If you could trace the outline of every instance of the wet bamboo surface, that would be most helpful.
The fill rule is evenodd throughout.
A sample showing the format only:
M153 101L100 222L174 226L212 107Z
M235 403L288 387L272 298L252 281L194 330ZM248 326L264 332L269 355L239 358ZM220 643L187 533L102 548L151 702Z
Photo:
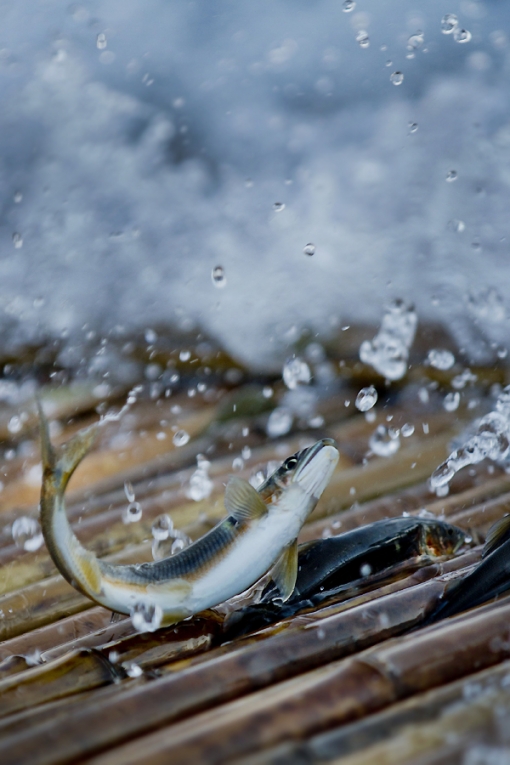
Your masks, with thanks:
M463 394L460 408L446 413L441 403L454 375L423 367L411 369L406 385L383 386L364 365L346 360L343 380L319 396L315 410L324 421L313 429L297 415L291 432L273 439L265 434L270 410L281 401L285 390L278 380L215 387L208 396L176 391L168 399L142 394L118 421L105 423L95 448L78 469L67 494L68 516L83 543L110 561L130 562L152 561L152 524L161 513L169 513L176 527L195 540L224 516L223 490L233 471L247 478L320 437L335 437L341 453L338 470L300 536L301 542L333 535L403 513L441 517L459 526L474 540L452 558L418 558L353 583L331 600L244 637L225 642L223 620L241 601L153 633L137 634L128 617L113 615L76 592L57 572L44 546L32 551L18 548L10 531L16 517L37 518L40 467L35 415L29 402L1 412L0 437L13 454L5 463L0 494L0 763L22 765L173 763L238 763L244 765L296 763L461 763L470 747L506 746L501 719L510 714L510 596L426 629L419 626L452 582L476 565L488 527L510 510L510 477L498 466L482 464L455 477L448 496L438 498L428 490L427 479L448 453L451 442L468 423L490 409L489 386L506 380L505 370L477 370L479 381ZM49 389L43 396L58 443L97 418L98 391L88 385L59 393ZM398 428L411 422L416 430L390 458L371 454L367 441L379 423ZM188 495L198 453L209 460L210 496L197 502ZM381 397L370 422L352 405L360 386L375 381ZM121 515L127 504L126 481L144 510L140 522L124 523ZM112 391L100 410L122 408L128 388ZM27 411L18 434L8 429L12 416ZM190 439L181 447L172 443L176 430L185 430ZM272 399L264 404L261 390L272 381ZM429 396L417 395L426 386Z

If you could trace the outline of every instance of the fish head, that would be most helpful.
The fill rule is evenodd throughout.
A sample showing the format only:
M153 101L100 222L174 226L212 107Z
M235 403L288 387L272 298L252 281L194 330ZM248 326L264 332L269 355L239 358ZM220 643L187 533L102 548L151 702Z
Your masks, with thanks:
M265 501L277 503L285 492L292 487L296 487L311 498L317 501L326 487L334 471L339 459L339 453L334 439L326 438L318 441L311 446L297 452L286 459L282 464L267 480L259 491Z
M453 554L466 542L466 533L457 527L438 520L425 524L425 543L429 554L434 557Z

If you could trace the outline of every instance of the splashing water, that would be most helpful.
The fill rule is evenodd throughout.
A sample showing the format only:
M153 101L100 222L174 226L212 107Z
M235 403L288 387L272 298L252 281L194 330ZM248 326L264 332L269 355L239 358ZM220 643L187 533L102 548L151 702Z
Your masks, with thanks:
M128 506L123 510L122 515L122 519L125 524L139 522L143 514L142 507L139 502L130 502Z
M452 352L445 349L431 349L428 354L427 361L429 365L441 371L445 371L451 368L455 362L455 358Z
M378 425L376 429L369 439L369 448L377 455L383 457L389 457L394 455L399 450L400 446L399 431L392 428L388 428L383 425Z
M138 632L154 632L160 627L162 618L162 610L160 606L149 602L140 601L134 605L130 611L130 615L133 626Z
M443 34L451 34L457 29L458 25L458 17L454 14L449 13L442 17L441 24L441 30Z
M16 546L21 549L31 552L38 550L41 546L43 542L43 537L40 526L37 520L27 516L23 516L15 519L12 525L12 536Z
M189 434L185 430L181 429L181 430L176 431L173 437L173 442L176 447L181 447L185 445L189 442L190 438Z
M360 390L356 397L355 404L358 410L362 412L366 412L370 410L376 404L378 397L377 391L374 386L369 386Z
M200 501L209 497L213 488L213 483L208 475L208 471L211 463L200 454L197 457L197 468L190 478L189 486L186 492L187 496L195 501Z
M510 385L504 388L497 399L495 409L480 419L476 432L458 449L452 452L448 458L435 470L430 479L430 487L434 492L450 483L455 474L468 465L477 464L487 458L493 461L500 462L506 459L510 453Z
M167 539L173 530L173 522L168 514L162 514L155 520L152 526L152 535L155 541L162 541Z
M385 378L392 381L401 379L406 374L409 351L415 336L417 324L417 315L412 305L400 300L396 300L389 305L384 315L379 332L375 338L371 341L366 340L361 344L359 354L361 361L370 365Z
M287 360L284 365L282 374L284 383L289 390L293 390L301 384L309 384L311 380L311 372L307 363L299 357L294 357Z
M218 288L223 288L226 286L227 282L224 269L222 266L217 266L213 268L211 273L211 277L213 285Z
M268 437L275 438L284 435L290 431L293 423L293 414L286 408L282 407L278 407L272 411L267 421L266 430Z

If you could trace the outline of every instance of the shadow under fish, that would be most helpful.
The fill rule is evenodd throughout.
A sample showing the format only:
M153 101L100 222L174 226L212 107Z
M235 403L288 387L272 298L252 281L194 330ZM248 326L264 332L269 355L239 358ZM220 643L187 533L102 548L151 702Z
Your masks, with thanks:
M451 584L437 607L420 626L426 626L448 617L456 615L471 608L482 604L510 590L510 515L507 515L492 526L487 534L486 543L482 553L482 560L469 574Z
M330 538L315 540L298 547L298 573L295 587L289 599L283 603L276 585L271 581L262 593L260 602L235 611L226 620L224 637L228 640L262 628L338 596L355 583L360 586L370 577L385 572L389 576L401 564L406 562L422 565L442 556L454 554L465 541L465 535L462 530L440 520L409 517L401 517L379 521Z

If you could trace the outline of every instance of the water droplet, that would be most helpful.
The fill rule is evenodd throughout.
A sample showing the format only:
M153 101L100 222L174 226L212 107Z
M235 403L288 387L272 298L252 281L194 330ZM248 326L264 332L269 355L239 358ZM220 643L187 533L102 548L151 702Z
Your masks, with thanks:
M107 46L107 39L105 33L99 33L96 38L96 45L97 49L102 50L104 50Z
M19 249L22 248L23 244L23 239L21 234L17 232L14 232L12 236L13 246L14 244L15 249Z
M450 351L443 349L431 349L428 354L427 361L430 366L442 371L450 369L455 364L455 357Z
M152 535L155 540L160 541L166 540L169 536L173 529L173 522L168 514L162 514L155 520L152 526Z
M43 537L39 523L36 519L26 516L22 516L15 519L12 525L12 536L16 547L31 552L38 550L44 542Z
M215 287L219 288L223 288L226 286L227 282L224 269L222 266L217 266L212 270L211 277L212 281Z
M409 132L412 134L416 133L418 129L418 123L414 122L409 122Z
M129 662L125 667L126 672L129 677L133 678L137 678L143 675L143 671L139 665L134 662Z
M441 24L441 30L443 34L452 34L458 26L458 17L454 14L449 13L442 17Z
M9 433L13 434L17 434L21 431L23 427L23 423L21 417L17 416L18 415L14 415L10 418L7 426Z
M127 499L130 503L135 501L135 495L133 487L131 483L132 482L126 481L124 484L124 491Z
M175 555L176 553L180 552L185 549L188 545L186 544L186 540L180 537L177 537L174 541L171 547L171 555Z
M446 411L451 412L457 410L460 402L460 393L457 391L447 393L443 401L443 406Z
M361 48L368 48L370 44L370 39L368 33L364 30L359 30L356 36L356 42L359 44Z
M460 29L456 28L454 31L454 38L457 43L466 43L470 42L472 38L472 33L465 29Z
M394 71L390 76L390 80L393 85L397 86L401 85L404 79L404 77L403 73L399 71Z
M275 202L273 205L273 210L276 212L280 212L284 210L285 208L285 204L281 202Z
M351 12L355 8L356 4L355 0L344 0L342 7L343 12L347 13Z
M294 357L287 360L283 368L283 381L289 390L294 390L301 384L309 384L311 380L311 372L307 363L299 357Z
M304 254L308 256L312 256L315 254L316 248L314 244L313 243L310 243L306 244L303 250Z
M248 460L251 456L251 448L247 445L242 448L242 456L243 460Z
M244 467L244 460L240 457L235 457L232 463L232 466L233 470L238 471L243 469Z
M141 519L143 511L142 510L142 506L137 502L131 502L123 511L122 515L122 519L125 524L137 522Z
M406 438L411 436L414 434L415 428L413 424L411 423L406 423L402 426L401 431L401 435Z
M19 204L23 200L23 196L21 192L19 192L19 191L15 193L13 199L15 204Z
M446 176L446 181L452 183L450 182L454 182L457 178L457 171L452 169L453 170L449 170Z
M130 615L133 626L137 632L154 632L160 627L162 619L162 610L159 605L149 602L142 601L135 604L130 611Z
M370 386L361 389L357 395L355 402L357 409L362 412L366 412L372 408L376 404L378 397L377 391L374 386Z
M477 318L496 323L503 322L506 318L506 313L505 302L501 294L493 287L489 287L477 293L471 293L468 300L468 305L469 309Z
M396 431L383 425L379 425L369 439L369 447L377 456L388 457L392 456L400 449L400 443L398 431Z
M184 446L189 442L190 438L189 434L185 430L181 429L181 430L176 431L173 437L173 442L175 446L180 447Z
M465 229L465 223L461 220L456 219L452 219L449 223L448 225L450 229L457 233L462 233Z
M372 572L372 567L369 563L365 563L360 566L360 576L363 577L369 577Z
M293 421L293 417L287 408L277 407L271 413L268 419L266 430L269 437L274 438L284 435L290 431Z
M210 462L200 454L197 457L197 470L192 474L187 492L187 496L195 501L200 501L210 496L213 488L213 484L208 474Z
M361 361L372 366L380 374L388 380L399 380L406 374L409 349L414 339L417 325L417 316L413 306L401 300L395 300L387 308L383 317L380 330L376 337L371 341L365 340L360 347L359 356Z
M424 41L424 37L423 32L419 31L409 37L407 45L408 50L416 50L420 49L423 45Z

